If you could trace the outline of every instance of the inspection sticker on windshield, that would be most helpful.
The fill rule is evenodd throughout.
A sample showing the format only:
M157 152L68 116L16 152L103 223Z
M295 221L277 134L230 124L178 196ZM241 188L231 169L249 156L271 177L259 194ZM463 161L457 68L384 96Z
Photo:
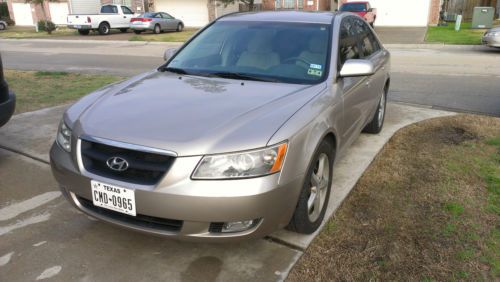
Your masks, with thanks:
M320 70L310 68L308 71L308 75L321 76L322 76L322 71Z
M321 70L322 69L322 65L314 64L310 64L310 68L312 69L316 69Z

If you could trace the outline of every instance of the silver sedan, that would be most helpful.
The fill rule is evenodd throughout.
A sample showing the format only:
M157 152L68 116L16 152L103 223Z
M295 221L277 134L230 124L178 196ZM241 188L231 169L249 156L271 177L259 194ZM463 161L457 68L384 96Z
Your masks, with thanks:
M180 239L222 241L262 237L283 227L302 233L312 233L321 225L331 195L334 165L362 132L377 134L382 130L385 114L386 99L390 83L390 55L380 42L373 30L361 17L352 14L295 12L235 13L219 18L176 51L168 50L165 55L167 62L155 70L99 90L83 98L68 109L62 118L56 140L50 152L52 169L63 193L74 206L88 215L126 228Z
M179 32L183 30L185 24L180 20L175 18L167 13L161 12L150 12L142 14L138 17L132 18L130 22L130 27L137 35L145 31L153 31L153 33L158 34L164 31L175 31Z
M495 27L497 28L493 28L487 31L482 38L482 43L490 47L495 47L500 48L500 27Z

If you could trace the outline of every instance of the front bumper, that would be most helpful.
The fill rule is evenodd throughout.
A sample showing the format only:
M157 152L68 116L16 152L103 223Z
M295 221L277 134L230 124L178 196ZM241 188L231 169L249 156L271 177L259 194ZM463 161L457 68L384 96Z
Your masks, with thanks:
M192 241L225 241L256 238L261 238L287 225L294 211L303 182L303 174L288 183L280 183L280 174L256 178L236 180L195 181L190 179L191 172L202 157L178 157L167 173L157 185L149 187L133 185L80 172L77 158L67 153L54 143L50 153L52 172L59 183L63 193L73 205L85 213L96 218L124 227L138 231ZM92 207L88 208L92 198L90 182L92 179L123 187L135 189L137 217L125 216L116 217L97 212ZM260 219L258 224L245 231L234 233L213 232L210 227L215 223L240 221ZM183 222L180 230L174 231L139 224L137 220L144 216Z
M482 44L487 46L494 47L500 47L500 37L496 36L497 37L487 36L483 36L482 39Z
M8 98L6 102L0 103L0 127L7 123L9 121L15 110L16 100L15 94L13 92L9 92Z

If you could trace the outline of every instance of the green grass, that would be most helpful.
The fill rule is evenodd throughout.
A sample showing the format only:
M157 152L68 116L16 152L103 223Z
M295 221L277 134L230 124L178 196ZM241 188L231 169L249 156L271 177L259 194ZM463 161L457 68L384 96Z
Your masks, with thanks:
M445 210L452 214L454 217L458 217L459 216L464 212L464 208L461 204L455 203L447 203L445 206Z
M129 41L141 41L164 42L184 42L188 40L192 35L198 31L197 29L185 29L184 31L180 32L167 32L159 34L144 33L140 35L133 35L135 36L130 37Z
M9 86L16 94L16 113L20 113L63 104L71 102L97 89L121 79L120 77L105 75L91 75L62 72L46 72L18 71L6 70L5 73Z
M46 32L36 32L34 27L19 27L15 26L13 27L9 27L5 30L0 32L0 38L18 39L37 38L48 38L52 37L71 36L78 35L78 33L74 30L62 27L58 27L57 30L53 31L51 35Z
M484 29L471 29L471 23L465 22L467 23L462 23L460 31L455 31L455 24L450 22L448 26L437 26L429 27L427 31L425 42L434 43L454 44L461 45L476 45L481 44L481 38L485 31Z

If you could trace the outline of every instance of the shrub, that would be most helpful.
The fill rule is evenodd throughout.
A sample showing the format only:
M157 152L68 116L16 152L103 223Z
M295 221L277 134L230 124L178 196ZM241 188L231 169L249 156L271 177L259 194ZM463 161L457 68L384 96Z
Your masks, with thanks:
M6 2L1 2L0 5L0 18L10 18L10 17L7 4Z
M38 25L38 30L41 31L45 31L49 34L51 34L56 28L55 24L51 21L40 20L37 25Z

